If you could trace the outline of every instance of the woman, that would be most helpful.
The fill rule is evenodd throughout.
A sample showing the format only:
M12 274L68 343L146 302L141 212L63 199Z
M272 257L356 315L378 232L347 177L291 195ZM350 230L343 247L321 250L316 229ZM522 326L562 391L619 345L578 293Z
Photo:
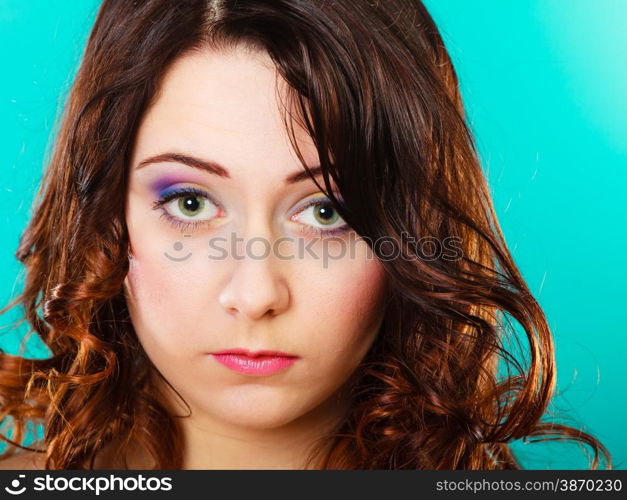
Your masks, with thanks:
M134 2L103 1L66 108L53 156L46 172L34 215L15 254L28 270L24 293L9 306L23 305L26 319L53 353L49 359L33 360L2 354L0 373L1 416L13 426L4 468L159 468L510 469L522 467L510 448L509 441L528 437L569 438L587 443L594 451L592 467L597 469L600 451L611 469L610 454L594 437L570 427L541 421L556 385L552 337L544 316L517 269L503 239L464 113L454 69L433 20L421 3L407 0L380 2L151 0ZM503 345L515 334L510 317L522 325L531 353L529 366L521 366ZM28 447L22 442L28 423L43 424L44 441Z

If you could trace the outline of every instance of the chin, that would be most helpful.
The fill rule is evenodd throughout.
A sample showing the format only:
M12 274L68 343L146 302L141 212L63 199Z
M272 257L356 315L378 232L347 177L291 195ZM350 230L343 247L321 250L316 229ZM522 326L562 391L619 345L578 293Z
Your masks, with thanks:
M301 417L306 410L304 404L288 394L284 394L276 389L267 387L262 390L246 390L240 387L236 390L226 390L219 396L204 405L207 412L217 419L228 425L234 425L258 430L280 428Z

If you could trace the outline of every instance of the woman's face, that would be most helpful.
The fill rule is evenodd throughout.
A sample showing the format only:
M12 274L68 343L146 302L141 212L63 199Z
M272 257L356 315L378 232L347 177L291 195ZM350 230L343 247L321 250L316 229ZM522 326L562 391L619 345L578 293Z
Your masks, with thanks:
M159 96L142 120L133 150L126 213L132 256L125 286L132 321L140 341L152 362L197 414L241 427L270 428L288 424L329 402L366 354L378 331L383 315L384 277L382 266L365 242L348 229L310 177L287 181L293 174L304 171L289 142L275 90L275 69L267 54L237 50L230 52L202 52L179 59L167 73ZM231 349L276 350L295 356L287 365L282 358L266 361L211 354ZM316 148L303 129L298 128L298 143L310 168L318 163ZM337 232L333 234L316 234L316 230ZM318 205L306 206L310 200L319 200Z

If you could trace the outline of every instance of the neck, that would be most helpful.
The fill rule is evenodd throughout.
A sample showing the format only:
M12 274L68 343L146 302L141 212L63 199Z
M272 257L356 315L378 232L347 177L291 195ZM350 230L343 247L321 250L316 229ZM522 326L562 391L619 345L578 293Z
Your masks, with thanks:
M194 411L191 417L180 419L185 445L183 469L293 469L318 468L318 462L323 456L315 456L313 463L306 463L315 446L323 446L322 453L326 452L331 443L320 440L336 429L346 416L347 406L337 403L337 398L333 397L309 413L285 425L276 428L264 429L236 426L226 422L220 421Z

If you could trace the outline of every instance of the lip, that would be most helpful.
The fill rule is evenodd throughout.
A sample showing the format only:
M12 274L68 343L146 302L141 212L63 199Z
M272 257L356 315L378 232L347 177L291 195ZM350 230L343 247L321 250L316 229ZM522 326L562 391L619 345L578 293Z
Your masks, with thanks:
M242 348L235 348L216 352L210 353L217 361L233 371L249 375L270 375L286 369L297 361L300 357L279 351L271 350L250 351Z

